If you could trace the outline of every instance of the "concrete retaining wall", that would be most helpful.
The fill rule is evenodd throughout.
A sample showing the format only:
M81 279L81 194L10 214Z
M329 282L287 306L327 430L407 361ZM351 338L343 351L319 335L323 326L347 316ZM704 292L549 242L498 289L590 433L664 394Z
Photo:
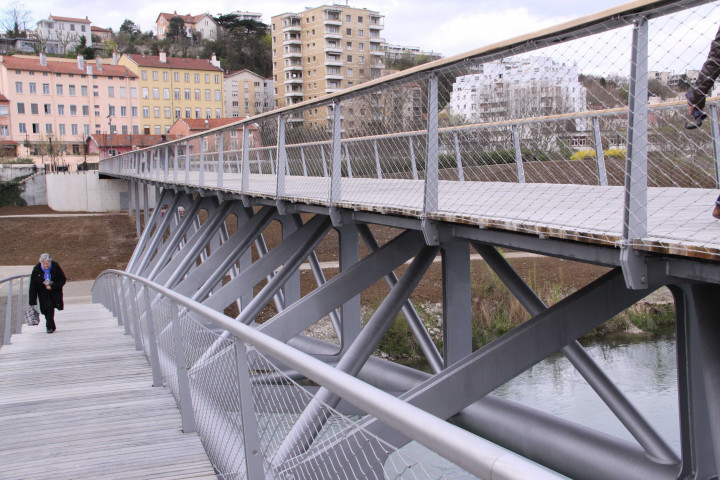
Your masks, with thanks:
M111 179L99 179L98 171L90 171L86 172L60 173L46 174L48 207L56 211L75 211L102 212L128 210L129 205L128 184L125 180Z
M0 182L7 182L19 177L29 175L34 172L34 166L31 164L0 164Z
M44 173L32 176L26 179L22 183L22 188L21 197L29 206L40 205L48 205L46 182Z

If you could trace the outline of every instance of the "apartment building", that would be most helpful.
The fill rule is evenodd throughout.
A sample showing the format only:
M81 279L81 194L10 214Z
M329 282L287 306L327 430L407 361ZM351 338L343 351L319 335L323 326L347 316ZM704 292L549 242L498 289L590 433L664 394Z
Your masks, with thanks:
M258 22L262 22L262 13L252 12L246 11L244 12L239 10L235 10L230 13L230 15L236 15L240 21L246 20L250 20Z
M39 41L44 44L45 52L55 54L64 54L80 43L80 37L84 36L88 47L92 47L91 22L87 17L84 19L49 15L48 19L39 20L37 24L36 34Z
M267 79L249 70L245 69L239 71L227 72L224 77L225 116L230 117L242 117L253 116L268 110L268 100L265 96L266 86Z
M9 113L10 103L8 98L1 94L0 95L0 157L17 157L17 142L12 141L10 137L10 122Z
M172 14L168 13L160 13L156 19L157 37L159 39L165 38L170 21L174 17L180 17L184 22L186 30L188 36L191 36L194 32L200 34L203 39L213 40L217 40L217 22L209 14L191 15L178 15L176 11Z
M384 16L375 11L339 5L325 6L308 9L300 13L287 13L272 17L271 22L274 94L277 107L281 107L316 98L381 76L384 65L384 40L381 35L384 25ZM328 121L326 108L306 112L304 120L308 126L325 127Z
M77 59L49 58L42 54L38 56L0 56L0 91L9 101L9 125L10 139L22 146L17 154L30 156L40 163L39 159L49 156L67 165L82 162L85 138L92 133L108 132L139 133L138 77L126 67L105 62L101 59L86 61L80 55Z
M135 54L125 54L119 59L119 64L125 66L138 77L139 100L141 129L140 133L157 135L168 132L178 118L193 118L200 119L224 117L223 108L223 72L214 56L211 60L169 57L162 51L159 56L150 56Z

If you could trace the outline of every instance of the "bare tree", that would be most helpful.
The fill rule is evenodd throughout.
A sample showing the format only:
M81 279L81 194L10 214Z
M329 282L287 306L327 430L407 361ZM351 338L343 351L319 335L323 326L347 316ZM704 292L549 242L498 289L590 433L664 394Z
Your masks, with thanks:
M6 31L8 35L17 38L25 35L24 33L27 23L31 21L31 11L26 9L24 4L16 0L9 3L7 8L3 11L3 15L0 19L0 25Z
M60 54L64 54L67 53L67 48L69 44L74 43L78 43L78 37L77 33L73 32L68 32L57 30L55 34L58 43L61 48Z
M37 40L37 42L33 42L32 47L35 53L38 54L46 51L47 44L50 40L50 36L44 34L39 30L30 34L30 38Z

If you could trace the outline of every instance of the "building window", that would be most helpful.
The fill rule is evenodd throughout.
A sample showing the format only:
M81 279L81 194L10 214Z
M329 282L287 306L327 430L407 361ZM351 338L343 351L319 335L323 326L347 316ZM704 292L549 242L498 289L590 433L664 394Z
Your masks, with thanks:
M178 82L179 80L179 73L177 72L175 72L173 76L174 77L174 81Z
M51 104L44 104L44 114L49 115L52 113L51 110Z
M163 91L163 97L165 100L169 100L170 98L170 91L168 88L164 88Z
M24 114L25 112L25 110L24 103L19 102L21 103L17 103L17 113L20 114Z
M0 125L0 136L4 136L5 137L9 136L9 130L7 125Z
M191 93L190 89L185 89L184 92L184 97L186 100L190 100L191 98Z
M169 72L163 72L163 79L165 82L169 81Z
M32 82L30 82L29 85L29 93L32 94L36 94L36 83Z
M220 101L221 99L221 94L220 90L215 90L215 99L216 101Z
M27 133L26 124L24 123L20 123L18 124L19 128L19 133L23 134Z
M157 125L155 126L154 127L154 131L155 135L157 135L161 134L161 127Z
M66 131L65 124L59 124L59 128L58 133L61 135L65 135L66 133Z
M352 30L351 28L347 28L346 31L346 35L348 36L352 36Z
M133 117L137 117L138 115L138 107L136 106L131 106L131 116Z
M128 133L128 129L127 125L122 125L121 128L121 132L122 134L126 134Z
M181 113L181 109L179 108L175 108L175 118L178 119L180 118Z
M114 98L114 86L108 86L108 96L112 98L113 96Z
M81 96L87 97L88 95L88 87L83 85L82 87L81 85Z
M39 105L35 103L31 103L31 114L36 115L39 113L38 106Z
M347 55L347 62L352 62L352 55Z
M57 83L56 88L57 95L63 95L63 86L62 84L58 84Z
M149 118L149 107L143 107L143 118Z
M137 87L131 87L130 90L130 97L133 98L137 98Z
M87 105L83 105L82 108L82 115L84 116L88 116L89 114L89 106Z
M160 107L155 107L153 108L154 118L160 118Z
M52 124L46 124L46 134L51 134L53 133Z
M200 119L202 113L200 108L196 108L195 111L195 117L196 119Z
M164 117L169 119L170 117L171 119L171 108L169 107L164 107Z
M159 88L153 88L153 99L160 99Z
M200 75L201 74L198 73L194 74L194 81L195 83L199 83L200 81Z
M40 124L38 123L32 123L32 133L35 134L39 134L40 132Z
M216 74L215 77L215 83L218 84L220 83L220 78L219 74Z
M70 115L72 116L76 116L77 114L77 106L75 105L70 105Z
M211 95L211 91L209 89L205 89L205 99L206 101L210 101L212 99Z
M195 100L201 100L201 93L199 89L195 89L194 92L195 96Z
M135 125L133 127L132 125L132 130L133 134L139 134L139 126Z
M153 81L157 81L158 79L158 73L157 71L153 71L152 73L152 77Z
M15 81L15 87L16 93L23 93L23 86L22 82L17 81L16 83Z
M190 75L189 73L185 73L184 75L184 79L186 83L189 83L190 81Z
M349 22L347 23L351 22L351 16L352 15L348 14L346 16L346 22Z
M147 80L147 72L148 71L144 70L142 71L141 72L141 79L143 80Z
M146 87L142 87L142 98L144 99L148 99L149 97L149 89Z
M185 118L191 118L191 110L190 108L186 108L185 111Z
M127 115L127 107L125 106L121 106L120 109L120 116L122 117L126 117Z
M174 89L174 99L176 100L180 100L181 96L180 89Z
M215 118L221 118L221 109L217 108L215 110Z
M108 107L108 115L111 117L115 116L115 111L116 113L115 106L111 105L109 106Z
M209 74L205 74L205 83L210 83L210 76Z
M50 85L46 83L43 83L42 85L43 95L50 95Z

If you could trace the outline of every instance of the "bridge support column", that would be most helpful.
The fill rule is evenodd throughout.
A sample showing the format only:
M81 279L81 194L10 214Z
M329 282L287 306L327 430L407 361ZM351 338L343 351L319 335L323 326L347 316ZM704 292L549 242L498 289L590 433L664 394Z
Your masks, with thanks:
M359 335L361 328L361 311L360 294L354 296L342 304L341 309L341 329L339 337L342 352L346 351ZM355 224L349 224L336 227L339 237L339 272L345 271L359 262L359 245L358 230Z
M717 300L720 295L720 286L709 284L686 284L671 288L675 298L676 310L676 326L678 357L678 381L683 468L683 474L677 478L690 478L699 480L716 477L720 468L720 352L720 325L718 321Z
M443 351L444 367L446 368L472 353L472 316L471 307L472 303L469 246L467 242L461 241L441 243L442 267L443 343Z

